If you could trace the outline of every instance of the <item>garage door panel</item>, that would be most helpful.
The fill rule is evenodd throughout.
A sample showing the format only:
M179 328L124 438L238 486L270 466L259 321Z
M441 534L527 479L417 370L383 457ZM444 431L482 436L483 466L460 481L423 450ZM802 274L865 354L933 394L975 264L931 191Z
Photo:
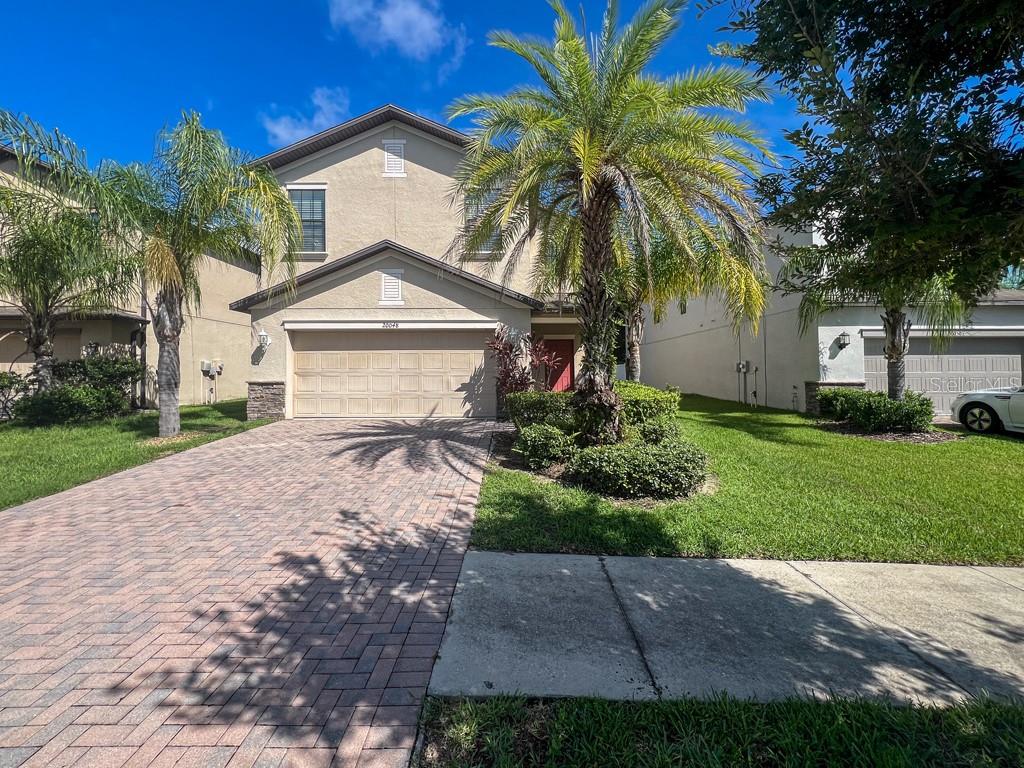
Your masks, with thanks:
M420 332L348 331L344 332L302 332L294 335L294 416L407 417L493 417L495 413L494 374L485 352L489 331Z
M1019 386L1021 382L1021 354L990 354L986 355L948 354L944 355L910 355L906 356L907 388L927 395L934 402L937 413L948 413L953 400L962 392L991 387ZM884 356L865 356L865 380L867 389L877 391L887 391L887 366Z

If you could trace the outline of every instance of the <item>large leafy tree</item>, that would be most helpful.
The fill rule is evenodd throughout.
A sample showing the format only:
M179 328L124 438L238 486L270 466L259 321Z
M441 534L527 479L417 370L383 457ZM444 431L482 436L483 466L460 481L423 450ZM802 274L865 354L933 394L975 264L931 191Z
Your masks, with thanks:
M941 341L968 318L972 307L997 285L1001 273L1024 254L1024 156L1020 132L1024 75L1024 4L984 0L735 0L732 27L753 39L731 50L795 95L806 122L786 135L798 152L784 171L766 175L760 183L774 222L787 228L816 227L816 246L784 249L790 259L781 281L784 289L803 292L802 316L805 326L824 311L856 303L881 305L891 397L901 398L913 314Z
M17 161L14 175L0 174L0 304L14 307L25 325L21 333L33 358L33 381L40 390L53 385L54 340L60 324L87 314L122 307L138 290L137 240L132 236L129 218L116 202L116 196L88 167L84 153L70 140L58 132L48 132L31 120L0 110L0 142Z
M188 112L176 126L161 135L153 161L146 165L104 165L101 170L104 183L118 190L121 200L130 207L143 237L143 269L152 298L153 330L159 346L157 374L159 401L159 435L170 436L179 433L180 339L186 320L186 306L197 307L201 301L200 269L209 257L260 268L261 274L272 276L280 267L294 275L294 257L301 241L301 222L281 185L267 166L252 163L248 157L228 145L220 133L202 126L199 115Z
M560 0L553 0L556 17L553 41L519 37L507 32L491 33L491 44L517 54L532 66L541 85L517 87L505 95L466 95L449 108L450 117L471 116L475 123L467 153L456 175L455 195L473 212L452 249L468 257L497 243L507 257L507 275L537 237L541 253L568 262L578 258L577 299L584 353L576 394L589 438L595 442L618 438L620 405L612 387L618 301L613 284L616 266L615 229L622 220L643 259L650 258L652 232L657 231L685 254L690 250L693 226L715 239L722 232L748 255L759 253L759 212L743 193L756 166L751 153L762 146L756 132L719 109L742 109L747 102L767 95L758 81L739 69L712 69L661 79L644 70L679 24L680 0L656 0L641 8L630 22L620 29L615 1L610 2L600 32L590 44Z

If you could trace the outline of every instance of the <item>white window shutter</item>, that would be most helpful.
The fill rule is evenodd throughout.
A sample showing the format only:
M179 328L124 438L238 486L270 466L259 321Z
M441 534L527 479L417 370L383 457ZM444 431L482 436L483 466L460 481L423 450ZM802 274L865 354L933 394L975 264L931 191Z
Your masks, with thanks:
M383 143L385 157L384 174L391 176L404 175L405 171L404 164L404 141L389 141L385 140Z
M402 302L402 271L398 270L382 271L381 286L381 303L398 303Z

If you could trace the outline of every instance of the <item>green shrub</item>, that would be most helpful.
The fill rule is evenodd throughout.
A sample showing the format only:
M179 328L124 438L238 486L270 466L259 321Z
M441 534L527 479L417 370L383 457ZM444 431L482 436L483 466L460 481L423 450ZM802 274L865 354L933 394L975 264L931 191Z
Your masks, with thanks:
M13 407L16 401L28 393L30 386L27 378L11 371L0 371L0 419L10 419L13 415Z
M505 399L505 407L507 416L519 430L534 424L548 424L572 431L574 420L571 392L529 391L508 394Z
M924 431L929 428L934 417L934 406L929 398L916 392L906 391L902 400L891 400L886 393L842 388L828 388L819 391L818 396L822 412L841 420L848 421L861 430L874 433L898 431Z
M863 390L840 387L820 388L817 393L817 398L820 410L823 415L830 416L838 420L844 420L849 418L851 404L856 396L864 391Z
M54 380L61 384L72 386L89 386L95 388L114 388L128 395L134 383L143 377L143 364L125 355L107 355L97 354L74 360L59 361L53 365Z
M660 416L630 428L633 432L633 438L644 443L659 444L668 441L679 441L682 437L682 424L672 416Z
M115 387L103 387L64 385L60 385L20 398L14 406L14 417L32 426L44 426L85 421L119 415L128 411L129 403L126 394Z
M568 462L565 477L568 481L603 495L622 497L674 498L691 494L701 486L707 477L708 457L699 447L685 441L672 440L657 444L631 442L589 447L577 451Z
M551 424L534 424L524 428L519 432L515 446L515 450L523 456L524 463L530 468L536 470L545 468L553 464L566 460L572 453L574 446L572 437Z
M671 392L663 390L637 382L620 380L615 382L614 387L622 402L624 419L626 424L637 425L656 418L673 414L679 408L679 392Z

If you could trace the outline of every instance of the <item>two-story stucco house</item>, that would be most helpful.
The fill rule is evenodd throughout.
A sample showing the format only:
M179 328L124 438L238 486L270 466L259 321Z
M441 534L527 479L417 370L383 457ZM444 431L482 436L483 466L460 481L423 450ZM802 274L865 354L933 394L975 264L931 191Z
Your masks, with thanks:
M451 197L453 177L469 139L464 134L389 104L259 159L274 170L300 212L305 238L297 283L273 285L232 302L231 309L248 314L252 327L251 365L248 380L250 418L373 417L494 417L497 408L494 372L487 345L499 324L543 338L562 358L562 370L549 372L560 387L571 388L579 349L578 327L573 313L530 294L530 258L524 258L507 281L499 284L505 263L502 253L482 253L466 264L444 258L462 223L463 205Z
M647 318L641 352L642 380L656 386L672 384L687 392L784 409L816 411L816 389L825 386L848 386L883 391L888 387L879 306L854 306L828 312L802 334L798 322L799 295L771 294L757 334L746 327L736 334L723 304L715 298L692 300L681 310L672 306L660 323ZM934 344L929 328L912 326L910 350L906 360L907 388L927 394L934 401L937 414L948 414L951 402L961 392L996 386L1020 386L1024 345L1024 290L1000 290L979 304L968 327L959 330L945 348ZM782 266L778 254L766 252L766 265L772 278ZM789 240L812 243L812 232L796 235L780 233Z

